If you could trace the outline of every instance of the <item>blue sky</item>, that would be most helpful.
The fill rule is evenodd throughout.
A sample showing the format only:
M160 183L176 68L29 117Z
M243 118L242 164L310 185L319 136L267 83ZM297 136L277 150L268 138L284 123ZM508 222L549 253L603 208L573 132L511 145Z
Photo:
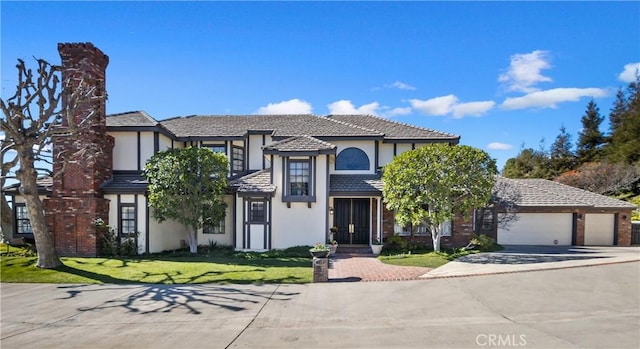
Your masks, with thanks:
M17 58L29 59L34 56L58 63L57 42L92 42L111 58L107 70L108 114L142 109L159 120L169 117L203 114L312 113L316 114L365 113L461 135L461 142L485 150L497 159L501 169L507 159L516 155L522 145L537 148L542 137L549 147L563 123L576 140L587 103L592 97L607 116L617 89L626 86L640 62L640 2L239 2L1 2L1 92L4 99L14 92L16 79L15 64ZM602 131L609 129L605 121Z

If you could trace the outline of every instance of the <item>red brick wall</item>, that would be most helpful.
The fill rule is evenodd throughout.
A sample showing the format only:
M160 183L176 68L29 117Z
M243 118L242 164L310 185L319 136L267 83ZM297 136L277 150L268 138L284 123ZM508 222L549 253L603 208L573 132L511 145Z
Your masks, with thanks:
M48 227L53 231L57 252L63 256L95 256L97 252L96 232L92 222L95 218L100 217L108 223L109 201L104 198L98 187L112 176L112 154L114 139L106 133L105 98L94 98L89 102L79 105L73 113L73 120L76 125L84 121L91 115L90 124L74 137L58 136L53 138L53 149L54 159L60 159L70 154L78 154L82 150L90 149L66 164L61 161L55 161L53 167L54 177L51 198L45 201ZM58 48L62 61L63 107L69 104L74 91L82 81L88 86L95 86L97 95L105 95L105 75L108 57L90 43L75 43L73 44L59 44ZM61 129L68 129L69 124L64 117Z
M456 217L453 223L451 237L441 237L441 246L446 247L462 247L467 245L471 239L473 225L470 217L466 219L461 215ZM387 209L385 205L383 205L383 216L382 229L385 240L390 236L394 235L394 217L393 212ZM433 246L431 234L425 235L410 237L402 237L405 239L417 243L432 247Z

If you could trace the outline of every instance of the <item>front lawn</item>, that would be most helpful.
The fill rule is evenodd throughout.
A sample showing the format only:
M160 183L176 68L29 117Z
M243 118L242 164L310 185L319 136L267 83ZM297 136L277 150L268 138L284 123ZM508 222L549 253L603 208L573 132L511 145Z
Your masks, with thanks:
M271 283L308 283L312 281L312 260L308 257L275 256L246 254L223 256L202 255L194 256L180 254L153 255L146 257L81 258L75 257L61 258L65 266L52 270L35 268L36 257L14 256L2 255L0 263L0 282L49 283L80 283L84 284L117 283L195 284L202 283L250 283L254 284Z
M384 263L401 266L412 266L434 268L440 267L450 261L442 254L434 252L427 252L425 253L404 253L380 256L377 258Z

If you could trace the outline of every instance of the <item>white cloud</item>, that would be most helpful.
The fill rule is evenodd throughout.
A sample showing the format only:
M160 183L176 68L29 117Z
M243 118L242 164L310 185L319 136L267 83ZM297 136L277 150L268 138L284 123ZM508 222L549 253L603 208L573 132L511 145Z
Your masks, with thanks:
M498 79L499 82L505 83L508 91L518 91L529 93L539 90L532 85L542 82L550 82L552 79L541 74L542 69L549 69L551 66L549 62L548 51L536 50L532 52L524 54L516 54L511 56L510 66L505 73L500 75Z
M511 97L506 99L502 104L502 108L509 110L531 108L556 108L558 103L567 102L574 102L583 97L603 97L608 95L607 90L598 88L557 88L553 89L533 92L521 97Z
M494 107L496 103L493 101L478 101L476 102L461 103L453 105L453 114L454 118L461 118L465 116L481 116Z
M451 95L437 97L427 100L411 99L409 101L413 108L418 110L423 113L427 115L440 116L446 115L452 111L453 106L457 103L458 99L456 96L451 94Z
M415 87L403 82L399 81L395 81L394 83L386 85L385 86L389 88L395 88L403 90L416 90L416 88Z
M494 150L509 150L513 148L513 146L509 144L497 142L492 142L487 145L487 149Z
M329 114L334 115L345 115L362 114L366 114L377 115L377 111L380 107L379 102L374 102L367 104L361 106L356 108L350 100L341 100L334 102L327 105L329 109Z
M625 65L624 68L623 72L622 72L618 75L618 79L621 81L629 83L634 82L636 79L636 73L640 72L640 62L636 62L638 63L630 63Z
M383 113L384 118L385 117L391 117L399 115L406 115L411 113L413 108L409 107L403 107L405 108L400 107L397 107Z
M305 101L298 99L291 99L291 100L279 102L280 103L270 103L264 107L260 107L256 113L257 114L308 114L312 113L312 108L311 104Z
M492 101L480 101L463 103L459 103L459 100L454 94L437 97L427 100L411 99L409 101L413 108L427 115L438 116L442 116L452 114L454 118L461 118L465 116L480 116L482 115L494 107L496 103Z

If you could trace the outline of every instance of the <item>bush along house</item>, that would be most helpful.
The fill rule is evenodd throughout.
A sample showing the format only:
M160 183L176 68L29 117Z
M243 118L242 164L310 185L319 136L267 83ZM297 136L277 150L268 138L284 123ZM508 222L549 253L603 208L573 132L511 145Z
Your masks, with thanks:
M340 244L369 245L374 240L396 235L407 236L406 229L394 224L393 212L386 209L382 197L381 169L398 154L436 142L458 145L459 136L369 115L200 115L158 120L142 111L106 115L104 102L85 106L84 115L99 113L91 136L71 144L63 138L54 139L54 153L77 149L90 143L103 150L101 158L78 166L68 166L62 176L52 179L42 178L40 194L45 200L49 228L54 232L56 247L61 255L93 256L97 254L96 219L102 219L124 237L134 232L138 253L153 253L185 247L185 227L173 221L156 222L147 203L147 183L140 173L147 160L157 152L171 148L204 147L226 154L229 160L229 185L225 201L227 205L225 218L217 224L203 228L197 234L198 244L205 245L211 242L232 246L238 250L266 250L313 244L333 238ZM105 74L108 58L90 43L59 44L63 74L82 73L99 88L105 89ZM457 218L445 226L442 242L444 246L465 246L475 231L485 231L494 236L502 234L493 222L495 213L470 214L474 219ZM613 214L610 224L611 238L597 243L629 245L631 230L628 218L634 206L614 205L605 212ZM16 185L4 189L12 198L15 221L13 236L29 237L31 227ZM584 234L573 243L585 244L584 228L580 228L577 211L586 216L585 203L560 207L572 216L570 234ZM430 232L418 226L413 240L431 244ZM550 205L543 207L526 207L526 212L552 212L560 206ZM540 234L521 224L520 234ZM531 239L537 244L554 244L553 239ZM508 241L528 242L508 237ZM553 190L545 187L538 190Z

